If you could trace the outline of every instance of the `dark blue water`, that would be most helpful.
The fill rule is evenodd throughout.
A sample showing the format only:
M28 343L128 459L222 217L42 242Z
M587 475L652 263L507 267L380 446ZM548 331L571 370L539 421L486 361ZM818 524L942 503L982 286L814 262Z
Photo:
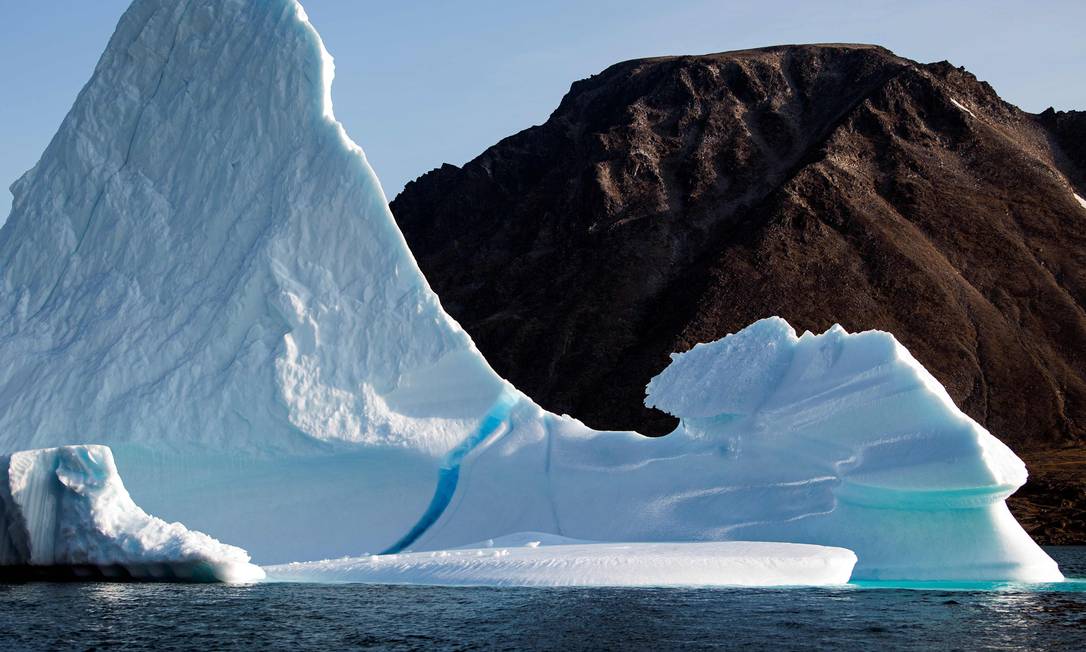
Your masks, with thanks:
M1086 592L1080 582L1076 591L1009 588L993 591L906 590L851 587L827 589L523 589L392 587L353 585L262 584L250 586L115 584L33 584L0 586L0 649L354 649L358 648L431 649L633 649L706 648L772 650L830 649L891 650L1086 650ZM1086 547L1049 549L1069 576L1086 577Z

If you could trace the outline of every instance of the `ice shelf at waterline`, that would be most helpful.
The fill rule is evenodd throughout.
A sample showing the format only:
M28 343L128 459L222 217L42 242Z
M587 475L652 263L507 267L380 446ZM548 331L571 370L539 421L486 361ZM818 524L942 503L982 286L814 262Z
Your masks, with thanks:
M461 549L338 559L267 567L269 581L346 582L397 584L520 586L805 586L845 584L849 579L857 557L850 551L839 548L800 544L743 542L628 543L592 543L533 534L518 544L499 539Z
M249 557L243 549L221 543L202 533L148 515L134 503L122 483L109 448L91 445L24 451L0 457L0 576L7 578L176 580L183 581L255 581L264 578L263 570L249 562Z
M152 512L244 547L262 564L385 551L446 549L519 531L541 531L597 541L771 540L845 547L857 553L859 578L1052 580L1059 571L1010 516L1003 499L1026 479L1022 464L1010 451L957 410L941 387L886 333L802 335L775 319L678 357L650 387L649 401L683 419L677 432L660 439L591 430L573 418L548 414L494 373L463 330L444 312L406 247L367 159L334 119L331 101L332 62L300 6L291 0L138 0L126 11L97 67L38 164L13 185L13 210L0 232L0 452L94 441L110 445L135 501Z

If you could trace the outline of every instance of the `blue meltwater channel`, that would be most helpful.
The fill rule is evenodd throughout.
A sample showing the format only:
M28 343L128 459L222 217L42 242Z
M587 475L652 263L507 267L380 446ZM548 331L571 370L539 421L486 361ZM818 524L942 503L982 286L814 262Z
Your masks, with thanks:
M519 401L519 396L507 386L501 393L483 417L479 425L462 441L445 455L439 468L438 479L434 494L427 509L413 527L401 538L380 554L395 554L401 552L416 541L438 520L450 503L455 493L459 481L461 462L471 451L495 432L508 418L513 408Z

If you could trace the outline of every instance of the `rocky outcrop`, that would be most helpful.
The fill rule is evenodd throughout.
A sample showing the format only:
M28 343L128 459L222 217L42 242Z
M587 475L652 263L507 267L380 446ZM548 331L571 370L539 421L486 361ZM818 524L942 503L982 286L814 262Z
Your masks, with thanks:
M668 363L668 354L723 336L768 315L781 315L798 328L819 332L838 322L850 330L889 330L942 382L962 409L1018 451L1033 470L1033 480L1011 503L1046 541L1083 541L1082 494L1074 492L1086 458L1077 454L1086 436L1086 140L1086 115L1076 112L1026 113L1001 100L990 86L950 63L918 64L871 45L816 45L628 61L575 84L548 121L503 140L461 168L446 164L409 184L391 206L417 260L448 311L466 328L497 371L551 410L573 414L593 427L663 434L675 426L671 417L643 407L645 383ZM1073 473L1046 473L1045 459L1083 460Z

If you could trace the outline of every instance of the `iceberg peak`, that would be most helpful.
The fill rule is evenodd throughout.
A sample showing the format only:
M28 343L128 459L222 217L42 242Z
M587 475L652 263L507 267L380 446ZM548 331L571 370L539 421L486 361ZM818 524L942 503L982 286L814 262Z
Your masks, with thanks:
M298 2L285 0L255 3L139 0L126 12L98 66L37 166L19 182L15 209L0 234L0 271L7 291L0 300L0 329L13 335L0 344L6 358L17 361L1 376L8 403L22 406L0 414L1 440L40 447L65 443L71 432L111 444L138 443L147 438L210 450L313 451L329 444L397 445L442 454L458 442L506 385L475 352L469 337L440 308L388 212L385 197L361 150L335 120L331 105L332 61ZM460 417L435 405L462 404ZM427 418L437 414L447 418L438 429ZM389 340L413 343L389 348Z

